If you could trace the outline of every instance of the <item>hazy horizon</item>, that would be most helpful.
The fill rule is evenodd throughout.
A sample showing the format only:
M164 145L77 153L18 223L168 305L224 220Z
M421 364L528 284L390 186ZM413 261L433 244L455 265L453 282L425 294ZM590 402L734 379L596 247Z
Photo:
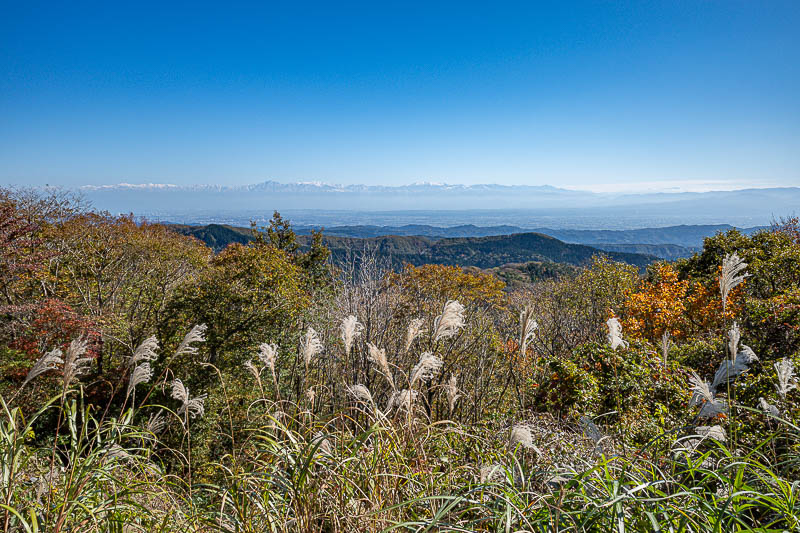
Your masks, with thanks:
M771 182L754 183L748 182L731 182L723 180L705 181L681 180L620 183L600 183L581 186L568 184L555 185L545 181L537 184L519 183L482 182L466 183L422 180L388 184L361 182L337 182L322 180L288 180L268 178L251 182L231 184L222 180L192 183L181 183L173 181L126 181L88 184L63 185L47 183L18 183L10 182L5 185L15 187L52 187L78 191L92 191L115 188L137 190L168 188L184 189L198 187L247 188L269 183L285 185L304 185L347 188L352 187L368 187L401 188L419 186L442 186L464 188L487 186L510 187L550 187L566 191L621 194L685 193L727 192L751 189L792 188L800 187L800 183L796 184L783 184Z

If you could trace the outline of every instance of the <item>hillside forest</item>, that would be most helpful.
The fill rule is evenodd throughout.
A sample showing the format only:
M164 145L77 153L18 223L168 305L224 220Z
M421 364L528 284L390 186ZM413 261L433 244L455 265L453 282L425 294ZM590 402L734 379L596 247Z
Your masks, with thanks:
M96 532L658 531L800 531L800 398L795 370L800 364L800 223L788 217L749 235L732 230L709 237L697 253L671 262L591 252L548 237L548 245L577 254L573 260L528 263L512 268L493 261L462 269L460 242L425 241L450 259L441 264L392 259L375 247L331 251L320 231L301 239L278 213L246 238L215 249L168 226L97 211L65 191L0 190L0 522L3 532Z

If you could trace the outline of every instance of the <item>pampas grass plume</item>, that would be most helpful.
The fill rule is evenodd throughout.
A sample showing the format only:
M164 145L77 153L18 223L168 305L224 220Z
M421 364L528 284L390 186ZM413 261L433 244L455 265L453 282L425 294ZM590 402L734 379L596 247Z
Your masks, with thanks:
M735 252L725 256L722 263L722 269L719 281L720 292L723 305L723 314L727 307L727 302L730 291L744 281L748 274L741 273L746 269L747 265Z
M87 341L82 338L72 340L64 358L63 383L63 389L65 393L74 380L88 372L88 368L91 363L92 358L82 357L87 351L88 345Z
M358 321L356 316L352 315L348 315L342 322L340 328L342 341L344 342L345 352L349 357L355 339L363 332L363 325Z
M316 356L323 350L323 345L317 333L312 327L308 327L305 335L301 343L302 352L305 366L308 367L315 356Z
M628 348L628 343L622 339L622 326L618 318L614 317L605 322L608 328L607 339L612 349L616 350L620 345L624 348Z
M367 343L368 353L370 359L379 369L389 382L393 390L397 390L396 389L392 374L386 354L385 349L378 348L375 344Z
M137 364L143 361L147 361L151 362L156 360L159 356L156 352L159 348L159 342L155 336L151 336L144 341L138 346L129 360L129 364L132 366Z
M537 322L532 317L532 310L527 307L520 313L520 352L523 356L526 354L528 342L532 339L538 326Z
M797 377L796 379L793 363L789 359L784 358L774 364L777 375L777 380L776 389L784 402L788 393L792 390L797 388Z
M126 397L129 397L137 385L149 382L153 375L153 371L149 362L145 362L137 366L130 375Z
M63 354L60 348L55 348L55 349L42 355L34 364L34 365L28 373L25 380L22 385L21 388L40 375L51 370L57 370L57 365L65 363L62 358Z
M198 352L198 348L191 345L192 344L205 341L205 332L208 327L204 324L200 324L194 326L184 338L178 347L174 355L177 357L181 355L193 355Z
M424 352L420 357L419 361L413 368L411 372L410 387L413 387L417 381L431 381L440 370L444 363L441 359L430 352Z
M436 318L434 324L434 342L440 339L454 336L460 329L464 327L465 323L464 315L465 307L456 300L448 300L445 304L441 315Z
M408 351L415 340L427 330L423 327L424 319L420 318L413 318L409 324L407 329L406 334L404 349L405 352L409 352Z
M457 379L456 375L451 375L447 383L444 385L447 396L449 412L452 413L455 407L457 401L461 395L458 388Z

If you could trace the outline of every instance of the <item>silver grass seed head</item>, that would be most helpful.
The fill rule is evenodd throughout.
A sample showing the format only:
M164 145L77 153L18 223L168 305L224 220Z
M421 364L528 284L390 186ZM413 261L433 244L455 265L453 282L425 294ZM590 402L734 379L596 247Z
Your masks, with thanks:
M46 353L39 358L28 373L25 380L22 385L23 388L31 381L40 375L49 371L57 369L57 366L64 363L62 358L63 354L60 348L56 348L51 351Z
M723 361L715 374L714 379L711 385L711 389L716 390L722 385L735 379L739 376L747 372L752 364L758 360L758 358L750 347L741 344L741 348L735 356L733 362L727 359Z
M427 330L424 327L424 318L415 318L410 321L407 329L404 347L404 351L408 353L408 351L415 340Z
M204 324L200 324L194 326L184 338L178 347L175 353L175 357L182 355L193 355L198 352L198 348L192 345L192 344L205 341L205 332L208 327Z
M721 426L717 425L711 426L699 426L695 428L695 432L699 435L705 438L710 438L722 442L726 442L727 438L726 432Z
M374 404L374 401L370 391L365 385L361 384L358 384L350 386L346 386L347 391L356 401L367 404Z
M629 343L622 339L622 326L618 318L612 316L606 323L608 328L607 339L612 349L615 350L619 347L627 348Z
M402 389L401 391L396 391L390 396L386 411L390 412L395 408L399 411L411 412L418 396L418 391L406 389Z
M744 281L748 275L742 272L746 269L747 265L735 252L725 256L722 263L722 270L719 282L721 297L724 305L726 305L730 291Z
M457 334L459 330L465 326L465 320L464 315L465 307L456 300L448 300L445 304L442 313L434 320L434 342L444 338L448 338Z
M153 434L157 434L161 432L166 426L166 417L162 410L160 410L156 413L151 414L145 426L145 430Z
M725 430L720 425L714 425L712 426L699 426L694 429L694 435L686 439L685 443L687 448L690 450L696 450L702 442L708 439L712 439L721 442L726 442L727 438Z
M520 312L520 352L524 355L526 351L527 345L534 336L535 332L538 327L538 323L532 318L532 310L527 307Z
M316 453L323 456L329 456L333 455L333 446L329 438L328 438L321 432L317 432L312 436L311 444L317 446Z
M437 375L444 363L441 359L430 352L424 352L420 357L419 361L413 368L411 372L410 387L413 387L417 381L422 381L429 382Z
M498 464L483 465L480 470L480 483L499 483L506 479L506 472L503 466Z
M260 371L251 359L251 360L246 361L244 364L245 369L249 371L254 377L258 382L260 379Z
M661 347L662 356L665 366L667 361L669 353L671 346L670 333L668 329L666 329L662 335L660 343Z
M149 362L145 362L136 366L130 376L126 396L127 397L131 395L137 385L149 382L153 375L153 371Z
M301 342L302 353L305 365L309 366L314 357L321 353L323 346L316 331L311 327L308 328Z
M714 401L714 394L709 383L703 380L692 370L689 380L690 390L694 393L690 401L690 406L700 405L703 403L710 403Z
M727 414L728 409L725 401L716 399L712 401L703 403L700 411L698 414L698 418L707 419L713 418L719 415Z
M159 342L155 336L151 336L144 341L138 346L129 360L129 365L133 366L143 361L147 361L151 362L156 360L159 356L156 352L159 348Z
M191 399L188 388L184 385L180 379L174 379L172 386L172 398L182 403L176 414L180 415L185 415L189 418L203 417L204 413L204 402L206 398L205 394Z
M740 329L737 322L734 321L728 333L728 342L729 356L733 359L739 350L739 344L741 336Z
M189 400L189 392L187 387L183 384L181 380L176 378L172 383L171 397L176 400L184 404Z
M452 413L455 407L457 401L461 395L459 391L456 375L451 375L447 383L444 385L447 396L449 412Z
M531 448L534 446L532 433L529 427L523 424L517 424L512 427L509 438L509 447L513 449L519 446L526 448Z
M774 364L777 376L776 390L784 402L788 393L792 390L797 389L797 379L792 361L787 358L784 358Z
M355 339L359 337L363 331L363 325L358 321L356 316L350 315L343 319L340 327L341 337L345 348L345 352L349 357Z
M373 364L375 364L389 382L393 390L395 389L395 385L389 363L387 358L385 349L378 348L375 344L367 343L368 355Z
M763 397L759 397L759 405L763 412L769 416L777 418L781 415L777 407L768 403Z
M65 390L79 377L87 373L92 360L91 358L83 357L88 348L88 342L82 337L71 342L64 357L63 386Z
M278 349L277 345L275 344L262 343L259 347L259 352L257 356L261 362L273 371L275 368Z
M193 419L195 418L204 416L204 402L207 397L206 393L199 396L191 399L178 411L178 414L186 413L188 417Z

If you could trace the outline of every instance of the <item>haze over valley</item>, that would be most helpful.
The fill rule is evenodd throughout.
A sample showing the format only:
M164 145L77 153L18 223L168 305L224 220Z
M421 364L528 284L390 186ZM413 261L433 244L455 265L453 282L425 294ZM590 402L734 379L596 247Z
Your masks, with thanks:
M728 224L740 227L767 225L775 218L793 212L800 203L800 187L791 187L699 192L602 193L545 186L486 185L457 185L422 183L402 186L332 185L317 182L289 183L268 181L248 186L136 184L85 186L78 189L95 207L115 213L132 213L149 219L188 224L227 224L247 227L251 221L265 222L276 209L298 226L371 226L421 224L443 227L470 224L478 226L512 225L527 229L546 227L560 229L627 229L692 224Z

